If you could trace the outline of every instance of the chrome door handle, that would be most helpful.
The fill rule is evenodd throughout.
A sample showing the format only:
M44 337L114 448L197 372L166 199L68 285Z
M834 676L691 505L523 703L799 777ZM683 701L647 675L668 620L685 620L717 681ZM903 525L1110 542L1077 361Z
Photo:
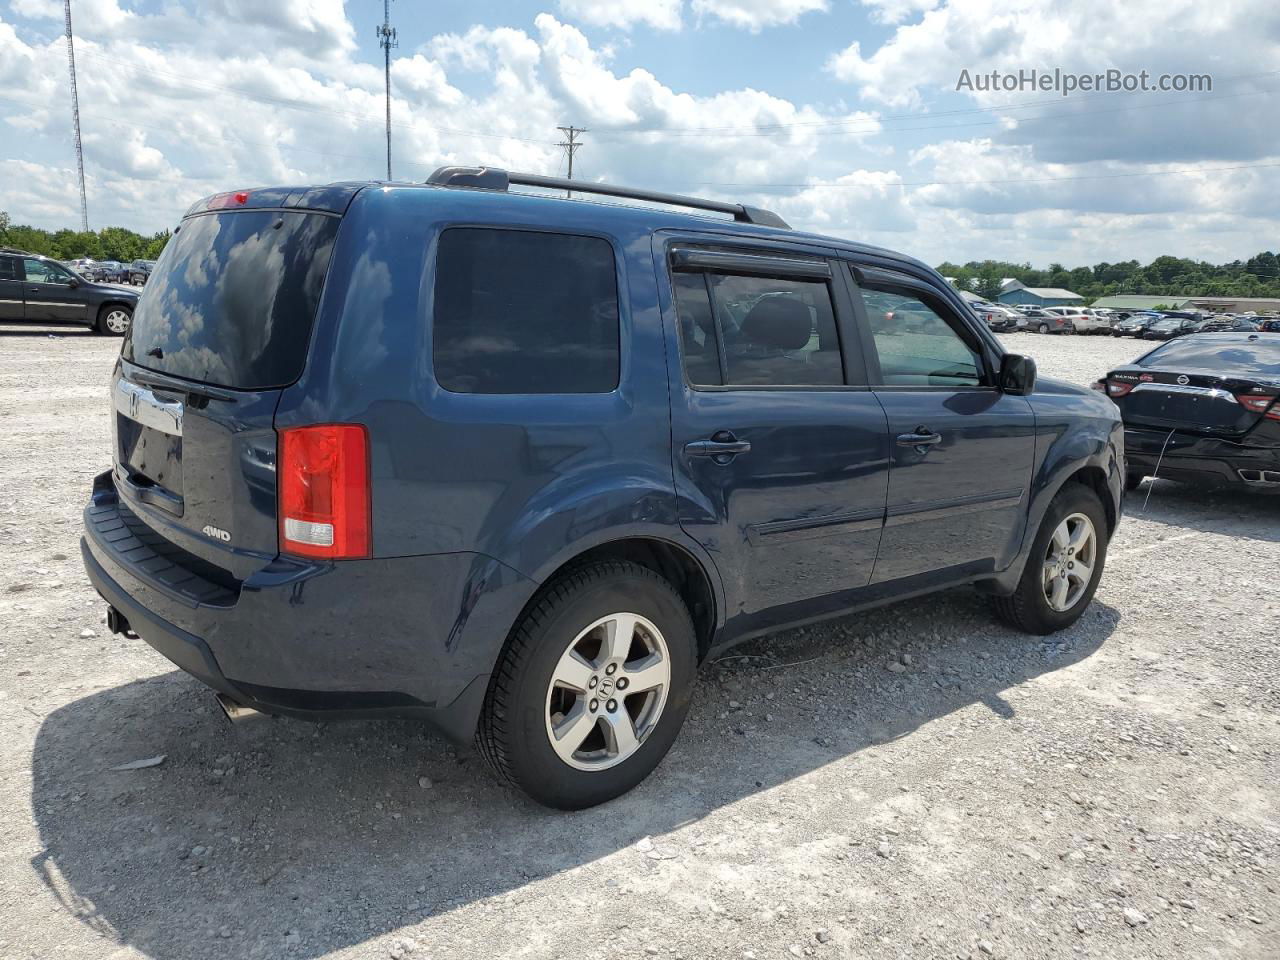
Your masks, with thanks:
M925 448L933 446L942 442L942 436L930 430L926 427L920 426L912 433L899 435L896 442L899 446Z

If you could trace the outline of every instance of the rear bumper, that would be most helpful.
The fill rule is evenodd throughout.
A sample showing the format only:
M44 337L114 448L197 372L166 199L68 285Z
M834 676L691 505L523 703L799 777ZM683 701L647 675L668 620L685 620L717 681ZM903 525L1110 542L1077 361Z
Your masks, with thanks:
M1247 446L1227 440L1182 433L1127 427L1125 431L1126 466L1128 473L1149 476L1157 475L1162 478L1208 486L1236 486L1280 493L1280 482L1264 482L1263 475L1280 473L1280 448Z
M472 738L491 670L512 622L535 585L491 558L465 553L310 565L280 559L245 579L237 590L204 598L178 575L150 572L133 559L144 553L128 533L122 538L110 512L119 504L109 483L100 483L86 512L82 556L89 579L106 602L128 619L131 629L174 664L212 688L262 712L325 720L396 716L421 718L458 743Z

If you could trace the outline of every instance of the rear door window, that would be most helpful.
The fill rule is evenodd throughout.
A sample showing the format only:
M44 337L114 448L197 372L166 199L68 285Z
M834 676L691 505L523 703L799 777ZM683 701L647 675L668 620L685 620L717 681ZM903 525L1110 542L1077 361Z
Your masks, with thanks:
M122 352L125 359L158 372L233 389L258 390L285 386L297 380L304 368L313 324L340 219L317 213L247 210L193 216L184 221L164 250L139 302Z
M433 320L434 373L440 386L451 392L483 394L558 394L611 392L618 386L620 361L619 313L615 258L611 244L603 238L516 230L465 227L444 230L438 244Z
M827 282L783 278L678 272L673 275L685 373L691 384L717 386L817 386L845 384L832 296Z

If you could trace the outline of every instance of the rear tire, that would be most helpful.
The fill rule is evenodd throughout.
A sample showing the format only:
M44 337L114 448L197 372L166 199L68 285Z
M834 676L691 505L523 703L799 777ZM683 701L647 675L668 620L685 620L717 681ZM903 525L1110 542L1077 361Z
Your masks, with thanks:
M132 311L129 307L118 304L108 304L101 307L94 329L101 334L111 336L124 336L128 331L132 317Z
M650 774L672 746L688 711L696 673L696 636L687 608L669 582L651 570L632 563L608 560L574 569L546 585L515 626L491 678L477 734L477 747L498 776L549 807L580 810L612 799L634 788ZM609 636L624 637L628 638L610 648Z
M1096 492L1083 484L1069 483L1055 496L1042 520L1017 587L1011 596L994 598L996 614L1011 627L1036 635L1045 635L1062 630L1076 622L1091 602L1103 572L1108 542L1107 522L1103 505ZM1054 587L1060 578L1067 582L1064 594L1053 601ZM1090 571L1087 580L1069 578L1086 564ZM1083 532L1091 533L1090 542L1075 543L1075 536Z

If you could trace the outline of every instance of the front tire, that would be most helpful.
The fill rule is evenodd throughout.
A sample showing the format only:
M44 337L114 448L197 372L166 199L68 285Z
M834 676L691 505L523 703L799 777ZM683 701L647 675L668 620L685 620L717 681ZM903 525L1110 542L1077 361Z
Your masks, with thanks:
M1065 629L1077 621L1092 600L1103 572L1108 542L1108 527L1102 502L1092 489L1079 483L1068 483L1054 498L1042 521L1015 592L1011 596L995 598L996 613L1010 626L1031 634L1046 635Z
M687 608L669 582L649 569L627 562L607 561L580 567L549 583L517 623L491 679L477 733L477 747L497 774L544 805L562 809L583 809L612 799L634 788L650 774L673 744L689 708L696 670L696 636Z
M100 309L95 328L98 333L105 335L122 337L127 333L132 320L132 311L129 307L118 304L107 304Z
M1045 323L1040 323L1037 329L1038 333L1044 335L1048 334L1050 330L1049 326Z

